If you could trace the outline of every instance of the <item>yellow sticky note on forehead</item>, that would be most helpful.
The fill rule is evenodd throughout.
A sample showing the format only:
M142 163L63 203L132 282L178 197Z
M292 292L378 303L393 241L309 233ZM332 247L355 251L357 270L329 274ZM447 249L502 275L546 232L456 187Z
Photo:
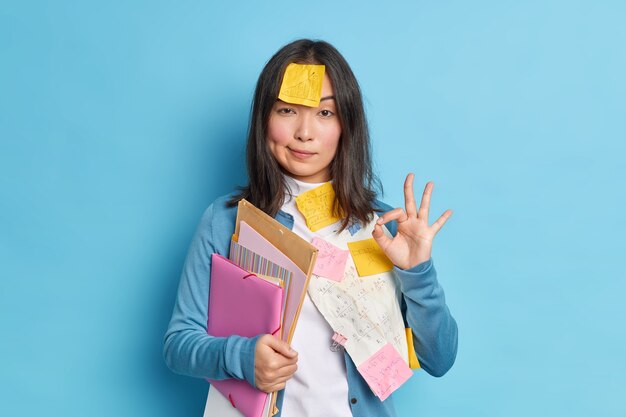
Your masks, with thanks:
M340 220L339 213L334 213L333 209L335 198L335 193L331 183L327 182L322 185L299 195L296 199L296 205L299 211L303 214L308 228L314 232L322 228L330 225Z
M350 252L356 267L358 275L362 277L381 273L389 271L393 268L393 264L373 238L347 243Z
M306 106L315 107L319 106L325 69L325 65L318 65L290 63L286 68L278 98L283 101L288 103L306 105Z

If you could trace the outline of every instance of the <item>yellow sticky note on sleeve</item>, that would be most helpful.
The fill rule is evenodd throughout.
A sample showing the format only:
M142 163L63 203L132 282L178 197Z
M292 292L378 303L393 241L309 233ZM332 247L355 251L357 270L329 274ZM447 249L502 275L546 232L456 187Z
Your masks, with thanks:
M369 239L346 243L349 249L355 264L359 277L368 276L389 271L393 268L393 264L386 255L374 239Z
M414 348L412 330L411 328L405 328L407 343L408 349L409 367L412 369L417 369L421 368L420 364L415 352Z
M306 106L315 107L319 106L325 69L325 65L318 65L290 63L286 68L282 83L279 92L278 98L283 101L288 103L306 105Z
M322 228L330 225L342 219L333 209L335 200L335 193L331 183L327 182L322 185L299 195L296 199L296 205L299 211L303 214L308 228L314 232Z

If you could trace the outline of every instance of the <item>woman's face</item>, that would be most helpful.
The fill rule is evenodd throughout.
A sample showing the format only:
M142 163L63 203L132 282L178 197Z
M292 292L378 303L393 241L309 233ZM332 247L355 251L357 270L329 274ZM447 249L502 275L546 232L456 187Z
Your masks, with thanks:
M330 165L336 153L341 134L341 125L337 114L332 83L329 77L325 73L322 85L321 99L318 107L311 107L295 104L291 104L278 100L274 104L269 119L267 141L270 151L283 169L288 175L303 182L318 183L330 181Z

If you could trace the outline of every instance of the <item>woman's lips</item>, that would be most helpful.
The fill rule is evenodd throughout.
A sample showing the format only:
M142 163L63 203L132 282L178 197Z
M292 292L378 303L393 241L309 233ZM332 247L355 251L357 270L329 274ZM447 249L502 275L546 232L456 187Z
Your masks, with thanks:
M294 156L299 159L307 159L315 155L315 153L301 150L299 150L288 148L292 154Z

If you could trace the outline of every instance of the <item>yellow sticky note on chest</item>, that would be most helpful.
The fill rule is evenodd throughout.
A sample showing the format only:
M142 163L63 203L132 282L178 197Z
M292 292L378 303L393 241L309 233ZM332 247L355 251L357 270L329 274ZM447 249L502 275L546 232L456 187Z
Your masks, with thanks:
M299 211L303 214L308 228L314 232L322 228L341 220L340 213L335 213L333 208L335 200L335 193L331 183L328 182L314 189L301 194L296 199L296 205Z
M353 259L359 276L368 276L389 271L393 268L393 264L373 238L369 239L352 242L348 242L347 244Z
M324 77L325 69L325 65L315 65L290 63L286 68L278 98L283 101L288 103L297 104L313 107L318 107L321 99L322 83Z

